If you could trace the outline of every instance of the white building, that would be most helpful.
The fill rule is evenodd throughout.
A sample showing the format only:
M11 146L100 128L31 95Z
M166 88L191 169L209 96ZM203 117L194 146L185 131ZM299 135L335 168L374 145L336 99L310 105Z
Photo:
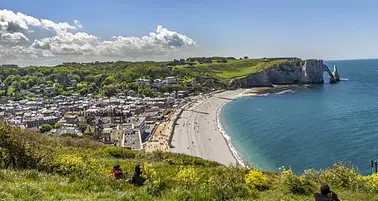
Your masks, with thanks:
M176 84L177 82L176 78L174 77L167 77L166 80L167 84Z
M147 127L146 121L146 117L137 117L134 121L132 125L132 129L135 129L140 131L141 135L143 135Z
M153 86L156 87L160 87L164 84L162 80L160 79L155 79L153 83Z
M150 80L146 79L144 79L140 78L137 82L139 83L137 84L144 85L150 85Z

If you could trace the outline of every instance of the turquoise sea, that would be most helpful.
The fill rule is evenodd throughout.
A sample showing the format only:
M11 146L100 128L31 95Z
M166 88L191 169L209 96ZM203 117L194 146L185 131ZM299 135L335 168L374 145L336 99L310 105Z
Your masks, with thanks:
M343 61L325 61L330 69L336 64L342 81L336 84L328 84L328 74L324 74L325 84L307 88L296 89L295 91L285 91L281 93L250 97L242 97L223 106L219 117L221 125L226 133L231 137L233 145L241 156L259 169L271 171L277 171L280 166L290 167L296 172L301 172L305 169L311 168L320 169L328 167L337 162L350 162L364 174L370 174L370 161L374 159L378 160L378 60L345 60Z

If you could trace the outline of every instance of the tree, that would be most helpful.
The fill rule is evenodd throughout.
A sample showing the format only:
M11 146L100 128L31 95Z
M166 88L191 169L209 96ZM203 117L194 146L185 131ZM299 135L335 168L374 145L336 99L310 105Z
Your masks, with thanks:
M57 122L54 124L54 128L56 128L56 129L61 127L63 125L59 122Z
M17 81L13 81L11 85L17 92L19 89L19 82Z
M151 94L151 88L149 87L147 87L142 90L142 94L146 96L150 96Z
M244 56L244 59L248 59L248 56Z
M39 128L40 132L43 133L47 132L52 130L54 128L49 124L42 124Z
M108 96L109 97L114 96L117 92L117 87L115 85L111 84L112 85L107 85L103 87L103 91L104 95Z
M27 89L28 83L26 80L21 80L19 83L20 90L21 89Z

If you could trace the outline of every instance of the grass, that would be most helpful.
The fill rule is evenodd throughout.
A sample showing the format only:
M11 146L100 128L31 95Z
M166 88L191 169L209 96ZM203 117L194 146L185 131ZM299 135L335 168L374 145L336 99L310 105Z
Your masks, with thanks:
M143 153L97 143L85 138L51 137L7 126L0 122L0 200L121 200L254 200L313 200L313 193L318 192L318 186L322 183L329 183L342 200L378 200L378 175L368 176L360 175L356 169L347 164L337 164L321 171L307 170L302 174L295 174L289 169L283 169L279 172L264 172L254 169L239 167L226 167L218 163L184 155L164 152ZM114 164L120 164L127 178L132 175L135 164L141 164L147 182L141 187L135 187L124 180L116 180L109 174Z
M269 68L276 67L282 64L287 63L294 62L291 60L280 60L258 59L247 59L243 60L230 60L226 63L218 63L214 60L212 64L206 63L201 64L197 62L195 64L196 67L191 67L188 65L179 65L174 67L175 70L182 69L190 69L193 71L197 71L209 74L213 77L220 80L224 83L228 83L231 79L238 78L263 71Z

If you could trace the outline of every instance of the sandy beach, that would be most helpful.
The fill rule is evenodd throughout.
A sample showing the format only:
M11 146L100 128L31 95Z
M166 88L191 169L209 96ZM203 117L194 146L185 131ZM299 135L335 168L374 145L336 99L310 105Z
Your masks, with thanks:
M210 96L208 94L201 97L194 103L190 106L186 107L179 118L173 133L172 144L175 148L171 148L171 152L181 153L198 157L218 162L227 165L234 165L238 163L234 156L221 132L218 127L217 112L222 105L242 95L245 90L242 89L231 91L226 91L221 93L217 93Z

